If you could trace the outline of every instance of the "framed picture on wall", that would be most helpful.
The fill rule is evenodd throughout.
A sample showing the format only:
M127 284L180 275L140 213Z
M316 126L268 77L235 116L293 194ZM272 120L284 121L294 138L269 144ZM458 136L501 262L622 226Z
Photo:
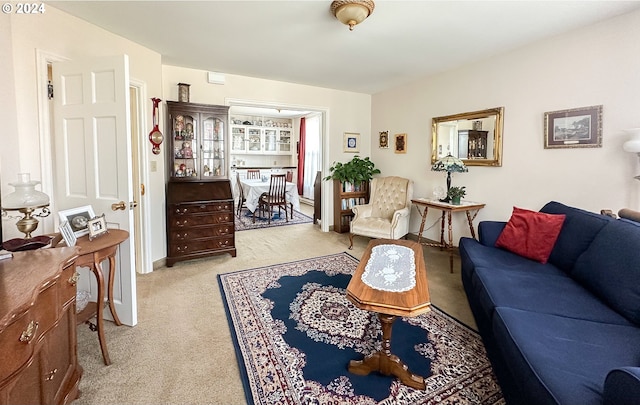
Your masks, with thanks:
M548 112L544 113L544 148L568 148L591 147L602 147L602 105Z
M406 153L407 149L407 136L406 132L401 134L396 134L395 137L395 153Z
M360 140L360 133L353 133L345 132L343 139L343 152L351 152L355 153L359 152Z
M379 148L388 148L389 146L388 131L383 131L379 132Z

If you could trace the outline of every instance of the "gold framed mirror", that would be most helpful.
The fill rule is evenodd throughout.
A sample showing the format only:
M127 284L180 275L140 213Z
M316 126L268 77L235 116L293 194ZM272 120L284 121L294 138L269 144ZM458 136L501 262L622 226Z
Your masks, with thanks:
M432 122L432 151L431 160L432 164L449 153L454 156L460 158L468 166L502 166L502 158L503 116L504 107L498 107L489 109L440 117L433 117Z

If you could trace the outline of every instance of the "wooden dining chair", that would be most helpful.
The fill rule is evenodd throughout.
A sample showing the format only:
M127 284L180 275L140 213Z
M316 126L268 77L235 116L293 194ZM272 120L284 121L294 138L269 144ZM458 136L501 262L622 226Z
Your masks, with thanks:
M281 208L284 208L286 220L288 223L289 219L287 208L286 193L286 174L275 174L271 176L269 191L270 192L264 193L260 196L256 210L260 210L261 213L268 213L268 222L270 225L270 221L273 214L274 207L278 205L278 211L281 215ZM255 212L254 210L253 221L255 223Z
M246 204L246 199L244 195L244 191L241 183L239 173L237 176L238 197L238 201L237 216L240 217L242 209L247 207Z
M247 171L246 178L249 179L260 179L260 170L258 169L248 169Z

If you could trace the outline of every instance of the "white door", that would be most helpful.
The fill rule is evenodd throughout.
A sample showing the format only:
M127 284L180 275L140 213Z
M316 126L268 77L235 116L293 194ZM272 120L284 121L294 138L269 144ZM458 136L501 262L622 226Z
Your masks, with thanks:
M105 214L108 227L123 229L130 233L130 238L121 244L116 257L116 268L114 290L114 304L121 323L132 326L137 323L133 213L134 205L133 200L130 125L128 59L126 55L113 57L53 63L54 105L54 168L56 206L61 210L90 205L97 215ZM97 287L93 276L87 271L81 271L81 279L77 287L90 290L94 300ZM125 202L127 208L123 210L112 210L112 204ZM101 264L107 278L108 260ZM105 315L111 315L107 309Z

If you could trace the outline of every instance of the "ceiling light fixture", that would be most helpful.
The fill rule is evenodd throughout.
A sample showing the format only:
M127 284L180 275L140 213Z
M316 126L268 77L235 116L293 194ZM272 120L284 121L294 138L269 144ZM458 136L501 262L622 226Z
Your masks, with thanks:
M354 26L364 21L373 11L375 6L373 0L337 0L331 2L331 12L339 21L346 25L348 25L350 30L353 30Z

